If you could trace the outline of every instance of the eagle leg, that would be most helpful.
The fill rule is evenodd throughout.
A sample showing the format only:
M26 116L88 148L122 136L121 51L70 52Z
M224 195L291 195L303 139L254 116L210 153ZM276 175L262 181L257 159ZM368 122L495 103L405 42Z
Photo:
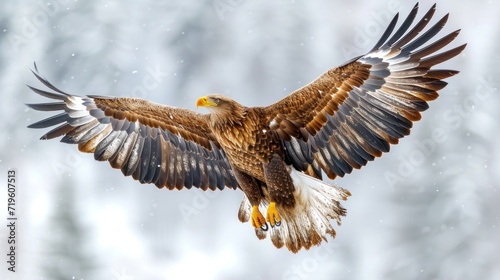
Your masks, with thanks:
M295 199L293 194L295 189L292 178L291 177L282 158L278 154L274 154L268 164L263 164L263 168L267 187L269 194L269 199L270 203L267 210L266 218L272 227L281 225L281 218L278 212L276 203L280 207L293 207L295 204Z
M251 218L253 219L251 220L253 228L260 228L264 231L267 231L268 229L267 223L262 214L260 211L258 206L253 206L252 209ZM272 226L274 225L272 224L271 224Z
M256 179L247 174L232 166L233 173L240 187L245 194L249 201L252 207L251 216L251 222L253 227L257 229L261 229L266 232L268 229L267 223L259 209L259 206L262 199L262 195L261 188L259 184Z
M271 202L267 208L266 221L270 223L271 227L278 226L282 225L281 224L281 219L278 212L276 208L276 204L275 202Z

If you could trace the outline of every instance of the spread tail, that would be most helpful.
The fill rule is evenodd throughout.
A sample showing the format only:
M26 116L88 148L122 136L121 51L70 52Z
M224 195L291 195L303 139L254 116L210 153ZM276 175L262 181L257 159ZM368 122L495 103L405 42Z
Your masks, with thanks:
M285 246L291 251L295 253L302 248L308 249L315 245L319 245L323 240L326 241L329 234L333 239L336 235L330 220L336 220L337 224L341 226L341 217L346 215L346 211L340 204L340 200L346 200L350 193L345 189L331 185L315 178L309 176L292 168L290 173L295 187L294 195L296 202L294 207L283 207L277 204L277 209L282 221L281 225L270 229L269 231L270 237L274 245L278 248ZM244 197L238 214L240 221L245 222L249 220L251 210L251 206L247 198ZM259 228L255 230L258 238L263 240L266 236L266 232ZM265 210L269 204L268 200L262 199L260 207Z

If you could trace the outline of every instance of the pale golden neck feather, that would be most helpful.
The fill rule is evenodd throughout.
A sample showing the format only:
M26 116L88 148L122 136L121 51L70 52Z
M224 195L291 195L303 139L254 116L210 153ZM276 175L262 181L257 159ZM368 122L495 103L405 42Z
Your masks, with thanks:
M221 130L227 128L227 126L233 126L242 125L247 113L247 108L241 105L236 102L232 101L219 108L219 107L212 108L210 116L210 120L213 128L219 129Z

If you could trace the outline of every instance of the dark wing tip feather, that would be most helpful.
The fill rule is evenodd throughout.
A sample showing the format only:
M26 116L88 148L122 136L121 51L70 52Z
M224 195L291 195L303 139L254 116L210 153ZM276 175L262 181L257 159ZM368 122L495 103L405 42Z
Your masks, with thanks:
M403 50L410 52L416 49L421 46L427 42L442 30L442 29L445 25L448 19L449 14L445 16L439 21L418 38L408 43L405 47L404 45Z
M379 48L386 48L392 46L397 40L403 36L405 32L409 29L415 18L418 12L419 6L419 5L418 1L411 11L402 24L391 38L382 46Z
M465 48L467 44L464 44L459 46L432 56L422 59L420 63L420 66L424 67L431 68L431 67L446 61L460 54Z
M393 18L388 26L379 40L375 45L370 51L371 52L372 52L380 48L385 42L391 34L393 32L394 28L396 25L399 17L399 13L397 13Z
M51 99L64 100L68 94L62 93L63 95L56 93L50 92L33 87L29 85L27 85L32 91L40 95Z
M48 81L46 78L42 77L38 70L36 63L34 63L35 72L34 70L31 70L31 71L39 81L47 87L53 90L66 96L70 96L68 94L60 90ZM30 85L29 87L32 89L33 89Z
M64 102L54 102L52 103L32 103L24 104L28 107L35 110L40 111L54 111L65 110L66 105L65 104Z
M34 128L38 129L41 128L45 128L56 125L69 120L69 117L67 113L63 112L63 113L58 114L47 118L29 125L28 124L28 128Z
M431 20L436 10L434 4L428 11L416 24L406 35L400 37L397 41L393 43L390 47L395 49L399 49L409 42L419 34L427 25ZM408 29L413 21L412 19L412 21L408 27Z

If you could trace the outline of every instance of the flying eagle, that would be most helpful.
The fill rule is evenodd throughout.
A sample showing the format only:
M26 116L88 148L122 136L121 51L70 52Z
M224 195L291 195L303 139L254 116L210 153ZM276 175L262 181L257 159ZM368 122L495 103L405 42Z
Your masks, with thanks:
M330 220L335 220L339 225L346 211L339 203L350 195L349 191L322 181L323 172L330 179L348 174L389 151L390 144L397 144L399 139L409 134L413 123L421 118L421 112L428 108L427 102L438 98L438 91L447 86L443 79L456 75L458 71L432 69L436 65L455 57L463 51L466 44L435 54L456 38L460 29L430 43L448 21L448 14L418 36L429 23L435 11L435 5L411 28L418 11L418 3L391 37L398 19L398 13L374 47L366 54L355 58L343 65L329 70L311 83L293 92L279 101L266 107L246 107L223 95L211 94L197 99L196 106L210 109L210 114L201 114L191 110L153 103L142 99L90 95L84 96L71 95L61 91L40 75L35 65L34 74L47 89L30 88L35 92L56 102L26 105L38 111L63 111L56 115L30 125L30 128L56 127L40 138L47 139L63 136L60 142L76 144L81 152L93 153L96 160L109 161L110 165L142 183L153 183L159 188L179 189L196 187L203 190L242 189L244 196L238 215L240 222L250 221L259 239L264 239L268 232L273 243L278 249L285 245L291 252L298 252L302 248L308 249L336 235Z

